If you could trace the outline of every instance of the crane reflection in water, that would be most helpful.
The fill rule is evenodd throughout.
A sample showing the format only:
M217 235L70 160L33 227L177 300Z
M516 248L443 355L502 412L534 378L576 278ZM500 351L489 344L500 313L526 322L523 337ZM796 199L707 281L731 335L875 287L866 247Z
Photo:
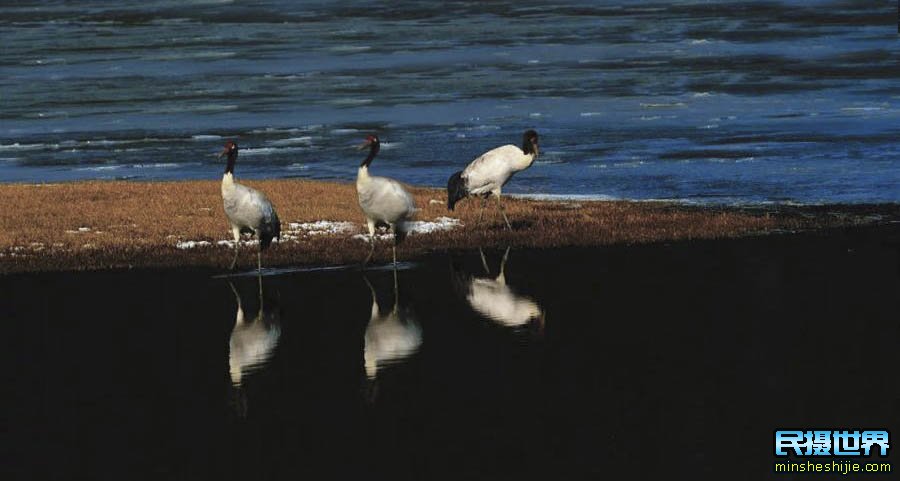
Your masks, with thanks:
M247 408L246 394L241 387L249 376L263 368L275 353L281 335L280 308L275 302L265 302L262 277L258 276L259 307L255 316L250 321L246 318L240 293L231 281L228 282L237 303L234 326L230 335L229 346L229 371L234 397L233 402L238 415L242 417L246 416Z
M519 294L507 284L506 275L506 268L511 248L507 247L502 257L497 276L491 276L491 272L483 250L478 248L484 273L484 277L480 277L463 272L457 263L451 263L454 284L457 290L472 308L483 317L501 326L518 329L527 328L534 329L538 335L543 335L546 313L533 298Z
M364 340L364 364L365 372L368 383L369 399L373 401L377 391L377 382L378 371L388 366L402 362L417 352L422 344L422 328L416 320L413 311L407 307L401 308L399 298L398 274L396 267L393 271L394 289L394 303L392 309L386 312L379 305L375 289L369 280L364 274L363 279L370 290L372 301L370 319L366 328Z

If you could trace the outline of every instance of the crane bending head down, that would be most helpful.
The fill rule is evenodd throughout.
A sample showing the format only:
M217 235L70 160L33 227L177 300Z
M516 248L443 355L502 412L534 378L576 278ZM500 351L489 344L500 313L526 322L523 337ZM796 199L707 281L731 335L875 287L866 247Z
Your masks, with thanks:
M486 198L492 195L497 198L498 206L506 222L507 228L511 229L511 225L503 209L500 199L502 188L512 177L516 173L530 167L539 154L539 136L535 130L529 129L524 132L521 148L514 145L505 145L486 152L468 164L464 170L455 173L449 178L447 187L448 197L448 210L453 211L457 203L466 197L475 196Z

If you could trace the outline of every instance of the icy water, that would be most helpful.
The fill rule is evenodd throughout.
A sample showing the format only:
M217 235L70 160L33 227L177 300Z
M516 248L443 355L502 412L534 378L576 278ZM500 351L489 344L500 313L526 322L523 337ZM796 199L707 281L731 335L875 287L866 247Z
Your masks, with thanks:
M382 479L401 480L658 479L761 480L773 476L773 430L792 428L873 427L898 432L900 325L896 317L900 284L900 224L851 232L811 233L726 241L595 249L520 250L479 252L441 253L401 267L395 292L392 270L383 267L364 274L354 267L276 273L262 277L262 304L255 274L221 279L218 271L139 271L0 276L8 368L3 410L8 420L4 479L155 479L215 480Z
M349 146L375 131L386 144L376 170L414 184L441 186L452 172L488 148L520 141L523 129L536 128L542 135L543 157L508 186L508 192L723 203L900 201L900 58L895 1L645 2L376 2L212 1L71 2L43 1L2 2L0 13L0 181L54 181L85 178L148 179L216 178L223 167L212 157L226 138L236 138L244 149L237 170L239 176L351 179L360 158Z

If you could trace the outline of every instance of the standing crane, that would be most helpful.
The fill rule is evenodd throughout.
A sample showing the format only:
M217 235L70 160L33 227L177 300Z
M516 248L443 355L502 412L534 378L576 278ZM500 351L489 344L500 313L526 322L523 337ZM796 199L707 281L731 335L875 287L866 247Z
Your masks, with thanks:
M538 141L538 133L533 130L526 130L524 134L521 148L514 145L505 145L491 150L483 154L474 160L462 171L456 172L449 178L447 187L448 195L448 210L453 211L456 203L469 196L479 196L483 198L481 213L479 217L480 223L488 197L494 195L497 200L497 205L506 223L507 229L512 230L511 225L506 215L500 200L501 190L514 174L530 167L539 154Z
M408 232L406 223L412 218L416 211L414 199L403 187L400 183L392 179L384 177L370 176L368 170L369 166L380 150L380 141L376 135L369 135L364 143L360 145L359 150L369 148L369 154L359 167L356 184L359 204L366 218L371 242L370 252L363 263L363 267L370 261L374 253L375 245L375 231L377 226L386 226L394 232L393 261L396 268L396 248L405 238Z
M238 147L236 143L230 140L225 143L224 149L219 157L227 156L227 163L222 180L221 189L224 206L224 210L232 229L234 240L234 256L230 269L235 269L238 257L241 234L246 233L257 236L259 241L258 256L258 271L261 271L261 252L267 249L274 238L280 238L281 224L273 205L263 193L234 181L233 172L238 153Z

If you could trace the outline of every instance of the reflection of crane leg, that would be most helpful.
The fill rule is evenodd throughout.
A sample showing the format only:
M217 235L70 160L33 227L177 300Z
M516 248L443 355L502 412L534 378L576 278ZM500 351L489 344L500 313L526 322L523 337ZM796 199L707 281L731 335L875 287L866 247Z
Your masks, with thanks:
M235 246L234 247L234 255L233 260L228 270L233 270L235 269L238 258L240 238L240 229L236 227L232 227Z
M236 299L238 310L240 310L242 306L241 305L241 299L239 294L235 287L231 281L228 281L228 284L232 291Z
M505 271L505 265L508 259L508 256L510 252L512 246L508 246L502 258L500 266L500 274L503 275Z
M363 262L361 267L365 267L372 258L374 253L375 247L375 225L373 221L367 219L369 233L370 243L370 250L367 256Z
M498 275L497 280L501 283L505 285L505 267L511 247L507 247L507 248L502 258L500 265L500 271Z
M261 273L258 275L259 297L259 310L261 314L263 311L264 298L263 295L263 283Z
M365 274L363 274L363 278L370 291L372 298L373 304L377 302L376 295L376 293L373 286Z
M365 274L363 274L363 278L370 291L372 299L372 306L371 317L370 321L379 315L380 309L377 302L377 298L375 290L371 283Z
M243 312L241 298L239 293L232 282L228 281L229 286L234 294L237 305L236 317L235 322L235 327L240 324L244 323L244 314Z
M497 204L506 224L508 230L512 230L511 224L507 217L505 213L504 206L503 208L501 201L500 196L498 193L496 197L497 199Z
M394 289L395 299L394 310L399 306L399 297L398 276L398 272L396 266L396 261L393 272L394 280Z

